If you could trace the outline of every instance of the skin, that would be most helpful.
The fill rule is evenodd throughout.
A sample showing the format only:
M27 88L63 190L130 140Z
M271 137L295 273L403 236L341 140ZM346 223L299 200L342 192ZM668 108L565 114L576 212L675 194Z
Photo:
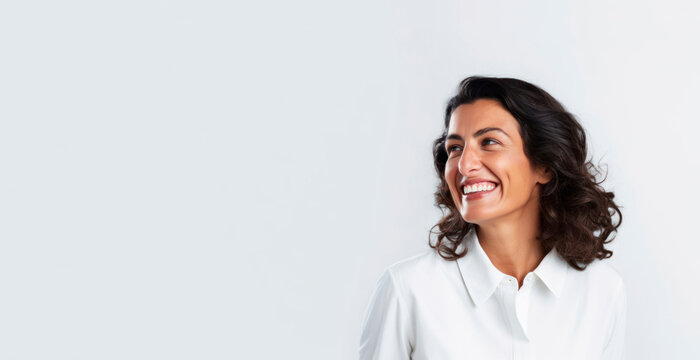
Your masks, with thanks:
M522 286L525 275L534 270L545 256L537 236L540 232L539 225L539 201L542 185L551 180L551 174L545 167L534 167L524 153L524 144L519 132L519 125L514 117L494 99L480 99L470 104L463 104L456 108L451 115L445 148L449 152L444 174L454 202L464 220L477 225L476 230L481 245L495 267L504 273L515 277ZM460 184L464 179L481 178L496 182L498 186L488 195L480 199L468 200L462 193ZM503 132L492 130L475 137L474 132L487 127L501 128ZM462 139L449 139L452 134L460 135Z

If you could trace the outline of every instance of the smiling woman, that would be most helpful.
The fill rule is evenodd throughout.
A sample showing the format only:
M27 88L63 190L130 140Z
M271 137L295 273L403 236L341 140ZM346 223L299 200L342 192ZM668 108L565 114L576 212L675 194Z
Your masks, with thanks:
M468 181L474 173L504 171L505 181L533 181L521 177L532 174L522 169L524 165L547 173L537 175L551 177L551 181L531 185L516 183L509 190L504 183L500 201L505 202L517 201L518 193L532 190L530 206L538 205L537 213L541 232L539 236L544 252L555 247L571 266L581 270L595 259L605 259L613 254L603 246L614 239L612 235L620 225L623 216L613 200L615 194L603 190L596 178L600 173L592 162L587 160L587 143L584 129L564 107L548 93L532 84L517 79L501 78L470 77L462 81L459 93L449 101L446 109L444 133L434 141L433 154L436 171L441 181L435 194L436 204L447 212L438 224L437 243L432 244L444 258L453 260L462 256L456 249L467 233L476 229L478 222L469 221L467 217L478 212L479 203L471 203L473 211L469 211L468 203L459 197L455 181L457 166ZM471 129L480 129L469 136L465 135L467 145L461 134ZM465 169L464 166L475 166L474 160L485 169ZM505 211L501 202L498 207L489 211ZM613 223L613 214L618 214L618 223ZM466 152L461 149L469 145ZM500 128L495 130L486 126Z
M534 214L537 210L539 195L539 184L545 184L552 178L546 167L531 165L523 150L522 140L519 135L517 122L496 100L480 99L470 104L463 104L456 108L450 118L446 146L448 157L444 172L444 177L452 197L453 204L458 205L460 215L467 223L478 224L483 228L489 224L502 223L505 217L520 218Z
M613 239L622 218L612 192L607 192L596 178L600 173L587 157L585 130L549 93L532 84L512 78L469 77L461 82L457 94L447 103L443 133L434 142L433 151L435 167L440 183L435 194L436 203L443 211L443 217L430 231L438 236L430 250L389 266L378 282L364 321L360 347L360 359L623 359L626 315L626 292L621 276L603 260L613 254L605 245Z

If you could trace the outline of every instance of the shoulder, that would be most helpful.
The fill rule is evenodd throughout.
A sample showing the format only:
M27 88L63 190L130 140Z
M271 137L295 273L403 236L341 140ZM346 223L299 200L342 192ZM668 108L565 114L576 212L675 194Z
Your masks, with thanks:
M620 351L620 344L624 343L624 336L627 307L627 297L625 283L621 274L608 260L594 260L582 273L588 272L587 285L585 287L587 294L581 294L581 298L587 299L588 307L594 310L592 313L597 314L602 329L605 329L607 349L613 352Z
M406 289L412 288L419 286L426 285L436 278L435 274L444 271L445 267L450 265L448 261L439 256L434 249L429 249L391 264L385 268L384 276L388 276L399 288Z
M587 268L582 272L587 275L590 281L601 284L604 284L611 287L616 288L624 285L624 281L620 272L607 260L601 260L597 259L590 263Z
M444 260L438 255L436 251L432 249L428 249L409 257L396 262L386 267L386 271L391 273L395 277L400 277L402 278L411 277L428 272L435 271L437 267L439 267Z
M573 270L568 272L573 278L573 283L577 285L581 290L585 290L590 295L597 296L608 301L615 301L625 298L625 283L622 275L609 261L596 259L591 263L582 271Z

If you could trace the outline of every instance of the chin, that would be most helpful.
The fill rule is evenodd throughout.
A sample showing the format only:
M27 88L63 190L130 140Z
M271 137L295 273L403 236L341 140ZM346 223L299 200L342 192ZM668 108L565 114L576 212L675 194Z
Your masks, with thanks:
M490 215L484 214L474 213L476 212L468 213L466 214L462 212L461 215L462 219L469 223L476 224L482 224L486 222L488 222L491 217Z
M481 217L475 214L466 214L462 213L461 216L464 221L470 223L474 224L478 224L482 219Z

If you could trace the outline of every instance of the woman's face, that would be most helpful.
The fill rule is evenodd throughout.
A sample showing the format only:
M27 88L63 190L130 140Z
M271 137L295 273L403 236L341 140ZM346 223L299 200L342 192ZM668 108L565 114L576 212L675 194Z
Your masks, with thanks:
M446 142L448 157L445 169L445 176L454 202L465 221L480 225L507 218L519 218L533 211L538 211L540 186L550 180L551 176L544 168L535 169L525 155L523 142L519 132L519 125L514 117L495 100L487 99L479 99L472 103L458 106L453 112L450 119ZM470 190L475 192L464 195L463 183L470 184Z

